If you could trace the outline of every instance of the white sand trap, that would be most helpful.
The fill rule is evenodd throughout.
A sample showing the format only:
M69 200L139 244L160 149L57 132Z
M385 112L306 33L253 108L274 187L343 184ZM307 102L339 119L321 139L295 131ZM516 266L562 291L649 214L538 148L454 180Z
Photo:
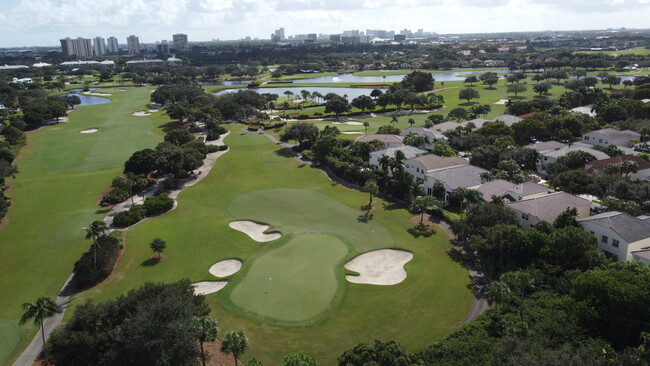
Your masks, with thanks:
M407 273L403 267L407 263L413 258L413 254L409 251L389 249L383 249L361 254L344 265L345 268L351 271L358 272L359 276L350 275L346 275L346 280L353 283L380 285L392 285L400 283L407 277Z
M241 269L242 265L241 261L237 259L226 259L228 260L223 260L216 263L210 267L209 272L213 275L217 277L226 277L231 275L237 272Z
M204 281L192 284L194 291L196 295L205 295L213 293L218 291L222 289L227 285L228 281L224 280L225 281Z
M363 123L361 122L353 121L350 121L346 122L331 122L332 124L337 125L345 124L346 125L363 125Z
M89 92L84 92L84 94L94 96L110 96L113 94L105 93Z
M149 116L152 114L145 111L136 111L138 112L133 112L132 115L135 116Z
M149 109L148 112L151 113L155 113L159 111L158 109Z
M242 232L246 234L254 240L258 242L266 242L275 240L280 238L281 234L276 232L267 234L263 233L271 226L249 221L236 221L229 223L229 227Z
M500 99L500 100L494 103L494 104L501 105L505 105L508 101L508 99Z
M80 133L84 134L88 134L97 132L99 130L96 128L91 128L93 129L89 129L80 131Z
M342 134L354 135L355 134L363 134L363 132L347 131L346 132L342 132Z

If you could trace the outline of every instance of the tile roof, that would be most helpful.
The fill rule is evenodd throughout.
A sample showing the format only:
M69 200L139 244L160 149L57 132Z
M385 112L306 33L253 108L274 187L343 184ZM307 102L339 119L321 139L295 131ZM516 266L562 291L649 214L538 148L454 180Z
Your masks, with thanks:
M518 122L522 120L524 118L522 118L512 115L505 114L505 115L498 116L493 119L494 122L502 122L508 126L512 126L513 124Z
M456 157L442 157L437 155L431 154L427 154L408 160L412 161L416 161L423 165L426 170L428 171L456 166L464 165L468 165L470 163L468 161L462 158Z
M371 155L375 155L380 157L386 155L394 158L397 151L402 151L407 159L411 159L419 155L424 155L427 151L411 146L402 146L400 147L394 147L376 151L369 154Z
M606 128L604 129L596 130L589 133L599 133L604 135L612 139L628 138L635 139L640 139L640 134L636 132L629 130L617 130L610 128Z
M639 170L650 169L650 162L647 161L640 157L632 155L623 155L605 159L593 161L586 165L586 172L591 173L598 171L603 170L610 164L616 164L621 163L624 161L631 161L635 162L638 166Z
M506 205L518 211L530 214L543 221L553 222L557 216L568 208L590 206L591 202L587 200L565 192L556 192L543 196L526 199L519 201L508 203Z
M435 130L442 132L446 132L447 131L456 129L458 127L463 127L463 125L459 123L453 122L444 122L433 126L432 129Z
M567 147L549 151L542 152L540 153L544 156L559 158L561 156L563 156L572 151L581 151L586 152L594 156L598 160L606 159L610 156L600 151L596 150L592 148L577 146L569 146Z
M485 169L471 165L463 165L440 170L426 174L426 176L446 183L453 191L459 187L471 187L481 185L481 180L480 175L485 172L488 172Z
M538 142L524 146L524 148L527 148L536 150L539 152L559 149L561 148L568 147L568 145L560 142L554 141L544 141L542 142Z
M605 228L609 228L629 243L631 243L648 238L650 238L650 221L643 220L625 213L614 211L580 219L579 222L588 222L593 223Z
M378 140L387 143L402 143L403 137L398 135L388 134L369 134L358 137L354 141L361 142L369 142L374 140Z

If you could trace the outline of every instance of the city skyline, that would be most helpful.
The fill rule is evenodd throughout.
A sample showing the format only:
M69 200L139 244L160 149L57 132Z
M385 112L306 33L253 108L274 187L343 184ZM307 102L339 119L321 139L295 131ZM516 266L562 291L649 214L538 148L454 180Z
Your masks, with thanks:
M613 28L647 28L645 17L650 12L650 0L566 0L463 0L459 1L441 0L272 0L257 1L249 0L109 0L99 3L76 0L4 0L0 6L0 29L3 35L0 40L0 47L41 46L57 46L59 40L66 37L103 38L115 36L122 45L130 35L137 35L142 43L154 43L161 40L171 40L174 33L186 33L190 41L235 40L247 37L266 39L277 29L284 28L287 35L312 33L337 34L349 29L382 29L398 31L405 28L418 29L442 34L558 30L583 30Z

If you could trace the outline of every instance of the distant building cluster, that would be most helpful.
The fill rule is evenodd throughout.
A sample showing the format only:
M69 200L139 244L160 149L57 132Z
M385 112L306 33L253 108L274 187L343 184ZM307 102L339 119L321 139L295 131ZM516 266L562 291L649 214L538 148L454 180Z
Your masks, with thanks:
M64 56L76 56L80 58L86 58L108 54L116 54L123 50L132 55L139 55L145 52L153 52L165 56L171 56L173 52L184 52L189 50L188 35L179 33L172 36L173 41L170 43L166 40L158 41L151 47L145 47L140 41L139 37L135 35L128 36L126 40L126 48L121 48L116 37L109 37L106 39L100 36L90 39L79 37L75 39L68 37L60 40L62 52Z
M271 36L271 41L277 43L281 42L294 43L312 43L317 41L326 42L348 44L361 44L370 43L378 41L386 41L403 42L414 39L423 39L436 36L435 32L425 32L422 28L413 33L410 29L405 29L399 32L383 30L374 30L368 29L364 32L359 30L349 30L336 34L318 34L314 33L302 34L298 34L286 37L284 27L276 30Z

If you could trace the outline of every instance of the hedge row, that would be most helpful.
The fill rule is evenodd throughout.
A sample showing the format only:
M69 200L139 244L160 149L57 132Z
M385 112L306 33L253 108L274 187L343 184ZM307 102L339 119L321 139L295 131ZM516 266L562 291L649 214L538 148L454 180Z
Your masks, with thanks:
M81 258L75 263L73 271L75 275L75 280L80 287L86 287L94 285L106 278L110 274L122 247L120 240L115 237L108 235L103 235L98 238L96 242L92 244L89 250L83 254ZM95 255L96 257L96 268L95 265Z
M124 211L116 214L113 220L113 225L122 228L130 226L138 222L147 217L158 215L171 210L174 204L174 200L165 194L161 194L163 195L147 197L143 205L133 205L128 211Z

